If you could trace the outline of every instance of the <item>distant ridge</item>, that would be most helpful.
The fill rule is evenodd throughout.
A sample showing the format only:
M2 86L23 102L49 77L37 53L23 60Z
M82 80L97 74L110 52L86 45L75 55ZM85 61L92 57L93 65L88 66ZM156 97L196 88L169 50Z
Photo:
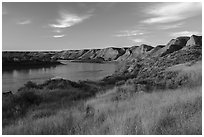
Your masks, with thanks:
M3 60L6 59L10 58L18 60L32 60L32 58L42 58L47 61L54 60L75 60L83 62L99 62L114 61L118 62L128 60L134 60L138 58L155 57L161 57L169 54L179 50L185 47L189 47L195 45L202 45L202 36L200 36L192 35L191 37L187 37L183 36L182 37L178 37L169 41L166 45L159 45L155 47L153 47L150 45L142 44L139 46L126 47L122 48L111 47L100 49L90 49L74 50L52 51L29 52L18 52L13 51L11 52L7 51L3 51Z

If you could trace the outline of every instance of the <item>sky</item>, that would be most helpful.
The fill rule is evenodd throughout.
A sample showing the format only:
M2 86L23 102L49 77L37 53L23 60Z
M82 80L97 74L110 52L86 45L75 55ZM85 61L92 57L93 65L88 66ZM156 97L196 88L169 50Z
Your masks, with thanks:
M2 2L2 50L59 50L82 49L96 48L117 47L123 47L138 46L142 44L147 44L153 46L164 44L167 44L170 40L179 36L190 36L193 34L202 35L202 3L196 2L171 3L147 2L141 3L143 2L118 2L114 3L106 2L95 2L97 3L89 2L66 2L62 3L58 2L34 2L36 3L29 2L25 3L19 2Z

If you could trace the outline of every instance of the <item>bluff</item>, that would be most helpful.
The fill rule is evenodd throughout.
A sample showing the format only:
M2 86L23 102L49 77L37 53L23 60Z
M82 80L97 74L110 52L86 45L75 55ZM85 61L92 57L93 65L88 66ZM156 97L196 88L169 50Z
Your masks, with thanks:
M200 36L192 35L188 41L187 40L186 46L194 46L195 45L202 46L202 36Z
M74 50L70 50L43 52L3 52L3 65L5 65L9 63L9 62L12 63L26 61L28 61L24 63L28 63L30 61L43 64L43 62L46 62L47 64L52 63L56 63L58 59L59 61L60 59L67 60L71 60L85 62L99 62L114 61L118 62L129 61L136 61L139 59L149 58L156 57L162 57L175 52L179 50L184 48L189 47L196 45L202 45L202 36L199 36L193 35L190 37L178 37L169 41L166 45L159 45L155 47L149 46L151 45L142 44L139 46L135 46L123 48L119 48L111 47L100 49L90 49Z
M202 40L202 36L197 36L193 35L190 37L178 37L175 39L170 40L166 45L159 45L153 48L149 47L149 50L145 50L145 52L136 52L137 51L136 49L139 49L139 47L134 47L135 51L135 52L130 52L132 48L131 48L127 50L129 51L122 56L118 59L118 62L120 58L120 64L117 71L116 72L117 75L125 75L123 74L130 75L138 75L140 69L141 73L141 74L145 74L145 71L149 71L151 72L156 68L161 69L172 63L174 63L181 62L190 59L194 60L197 57L199 60L201 56ZM145 67L143 68L144 72L142 71L141 66ZM152 73L152 74L156 72L156 71Z

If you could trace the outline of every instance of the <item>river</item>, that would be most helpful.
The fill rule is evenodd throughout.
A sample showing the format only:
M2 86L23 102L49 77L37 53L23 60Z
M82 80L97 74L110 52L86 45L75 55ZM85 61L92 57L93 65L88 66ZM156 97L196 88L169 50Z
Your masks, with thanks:
M14 92L14 93L28 81L32 81L37 83L41 83L46 80L54 78L62 78L67 79L72 81L87 80L93 80L93 81L102 79L106 76L113 74L116 68L116 64L112 63L98 64L100 63L79 63L67 61L63 61L64 65L58 65L53 67L49 67L45 68L46 67L38 68L32 68L20 69L4 70L2 73L2 90L3 92L10 91Z

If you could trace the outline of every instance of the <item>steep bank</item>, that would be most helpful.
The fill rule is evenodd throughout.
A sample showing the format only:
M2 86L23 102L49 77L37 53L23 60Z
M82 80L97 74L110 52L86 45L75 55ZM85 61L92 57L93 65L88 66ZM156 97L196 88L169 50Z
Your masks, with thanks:
M196 44L197 45L201 45L202 43L202 36L199 36L193 35L190 37L178 37L169 41L166 45L159 45L155 47L149 46L151 45L142 44L139 46L135 46L123 48L118 48L112 47L101 49L93 49L71 50L55 51L49 52L3 52L3 60L4 66L10 62L8 61L12 61L12 63L26 61L38 62L43 61L55 62L60 59L67 60L74 60L82 62L98 62L115 61L119 62L124 61L128 61L135 60L139 58L142 59L147 57L151 58L152 57L161 57L179 50L185 47L189 47Z

